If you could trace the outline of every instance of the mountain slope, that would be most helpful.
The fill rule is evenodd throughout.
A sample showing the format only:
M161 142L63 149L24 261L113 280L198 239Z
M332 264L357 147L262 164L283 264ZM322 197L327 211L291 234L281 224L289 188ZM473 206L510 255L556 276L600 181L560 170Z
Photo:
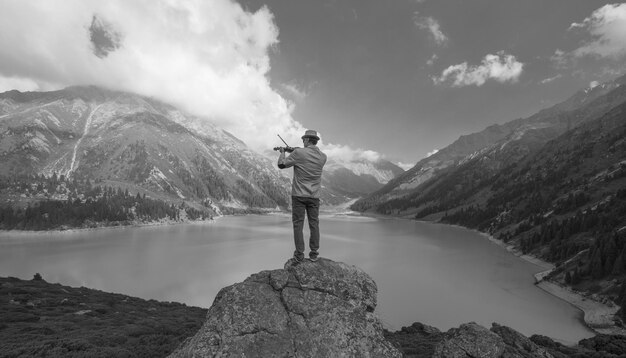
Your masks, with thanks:
M395 188L384 188L387 200L375 203L373 209L383 213L461 225L487 232L525 254L531 254L556 264L556 268L545 278L561 284L570 285L594 300L595 294L609 298L621 306L626 307L626 240L626 88L623 76L611 90L575 109L545 117L543 121L521 126L501 140L480 150L452 165L441 168L426 180L401 196L391 197ZM572 108L567 102L563 107ZM571 102L582 103L575 98ZM624 309L621 317L626 319Z
M492 155L497 152L499 158L489 161L492 170L496 170L508 161L513 160L539 148L549 140L582 123L597 118L624 100L624 92L618 91L609 96L608 94L626 84L626 75L614 81L578 92L567 100L548 109L543 110L528 118L514 120L504 124L491 126L480 132L461 137L455 142L431 156L420 161L413 167L368 197L354 203L353 209L361 211L370 210L384 212L392 201L405 200L410 196L423 190L421 185L449 169L460 165L474 157Z
M518 163L512 163L492 178L477 185L480 189L476 190L451 208L446 208L442 221L480 229L491 233L501 240L517 248L523 253L529 253L555 263L557 267L546 278L561 284L570 285L587 295L598 294L611 299L622 307L626 307L626 264L626 159L626 101L599 119L582 125L549 142L540 150L526 157ZM626 312L622 311L621 318L626 320Z
M9 176L40 173L48 176L54 173L75 178L86 178L148 191L149 195L163 199L202 202L216 210L232 210L248 208L275 208L288 206L288 180L276 172L271 161L247 148L244 143L224 131L161 102L128 93L115 92L93 87L71 87L60 91L37 93L23 93L12 91L0 94L0 160L3 164L0 175ZM201 131L188 124L203 123Z
M343 161L337 161L330 158L324 168L322 179L322 198L326 203L333 204L340 204L350 200L366 196L380 189L391 180L405 172L401 168L389 161L382 159L374 162L366 160L359 160L347 162Z

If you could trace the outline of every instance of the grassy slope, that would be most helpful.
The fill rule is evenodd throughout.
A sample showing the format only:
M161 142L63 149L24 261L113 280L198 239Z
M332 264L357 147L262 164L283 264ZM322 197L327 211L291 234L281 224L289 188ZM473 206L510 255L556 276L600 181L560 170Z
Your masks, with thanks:
M27 281L14 278L0 278L0 357L85 357L163 357L168 355L185 339L195 334L205 320L207 310L178 303L162 302L147 300L85 288L76 288L48 283L42 280Z

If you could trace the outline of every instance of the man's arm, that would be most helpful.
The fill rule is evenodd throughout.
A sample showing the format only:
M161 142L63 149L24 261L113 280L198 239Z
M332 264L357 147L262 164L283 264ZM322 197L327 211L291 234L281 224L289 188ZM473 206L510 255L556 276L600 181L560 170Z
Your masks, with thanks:
M291 167L295 164L296 160L296 156L297 150L295 150L287 157L285 157L285 153L283 148L282 150L281 148L280 153L278 160L278 168L283 169Z

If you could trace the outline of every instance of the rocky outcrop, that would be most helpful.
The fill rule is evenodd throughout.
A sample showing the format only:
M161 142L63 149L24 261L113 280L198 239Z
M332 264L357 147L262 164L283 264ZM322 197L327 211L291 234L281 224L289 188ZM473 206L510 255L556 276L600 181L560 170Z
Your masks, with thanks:
M443 333L437 329L420 323L415 323L411 326L405 327L394 333L386 332L386 337L401 349L405 357L459 358L477 357L486 358L554 358L547 349L538 345L520 333L508 327L502 326L494 323L490 330L473 322L462 324L459 328L453 328Z
M497 334L502 339L505 344L505 349L506 357L535 358L552 358L553 356L544 348L537 345L528 338L511 328L494 323L492 325L491 331Z
M381 324L374 312L377 302L377 288L375 282L366 273L355 267L325 259L314 262L304 262L293 267L290 260L283 269L260 272L249 277L245 281L222 289L216 297L207 315L206 321L198 333L183 344L170 357L289 357L402 357L401 353L384 338Z
M432 357L437 344L443 340L444 334L437 328L417 322L410 326L404 327L400 330L395 332L385 331L385 337L397 347L399 348L405 357L411 358L416 357Z
M605 335L601 334L590 338L581 340L579 343L580 346L591 351L601 352L605 352L609 354L620 355L626 355L626 337L619 335Z
M471 322L462 325L458 328L451 329L445 334L445 338L435 347L435 351L432 357L443 358L465 358L469 357L496 358L501 357L505 350L505 343L498 335L475 323Z
M626 357L626 337L619 335L599 335L579 341L578 345L566 346L547 337L539 335L533 335L529 338L511 328L494 323L490 330L473 322L462 325L458 328L452 328L446 332L442 332L435 328L417 322L396 332L385 332L385 336L394 346L398 347L406 358L467 358L471 357L492 358L619 358Z
M530 340L538 345L543 347L547 350L556 358L567 358L571 357L582 358L619 358L626 357L626 337L619 335L608 335L600 334L593 337L585 339L579 341L578 345L574 346L567 346L555 341L548 337L540 335L534 335L530 337Z

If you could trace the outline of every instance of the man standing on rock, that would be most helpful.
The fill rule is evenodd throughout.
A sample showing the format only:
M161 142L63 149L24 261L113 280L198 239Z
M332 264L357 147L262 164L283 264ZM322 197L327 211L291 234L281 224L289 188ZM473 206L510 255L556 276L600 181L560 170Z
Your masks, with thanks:
M302 137L304 148L295 148L288 157L285 157L285 148L281 148L278 160L278 168L283 169L294 166L294 172L292 186L292 217L295 246L294 257L296 264L304 261L304 252L305 248L303 230L306 211L310 230L309 249L309 261L318 261L318 255L320 235L319 230L319 200L321 189L321 181L322 171L327 159L326 155L316 146L320 138L315 130L307 130Z

